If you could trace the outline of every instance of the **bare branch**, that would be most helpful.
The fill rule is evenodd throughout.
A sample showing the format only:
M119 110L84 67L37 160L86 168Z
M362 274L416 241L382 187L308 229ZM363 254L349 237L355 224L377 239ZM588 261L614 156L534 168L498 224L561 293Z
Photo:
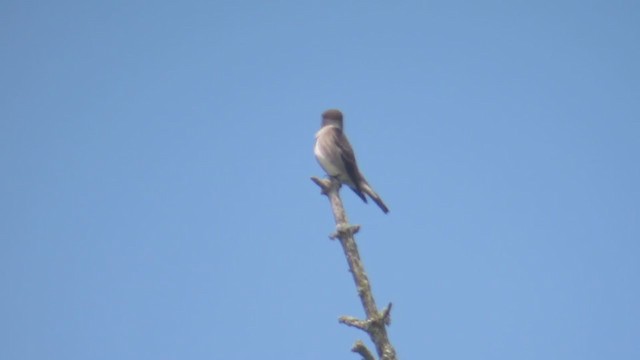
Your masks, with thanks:
M333 178L323 179L313 177L311 178L322 190L322 194L326 195L330 202L336 226L336 232L329 237L339 240L346 258L356 286L359 296L367 317L365 321L349 316L340 317L339 322L362 330L366 332L375 346L377 354L381 360L397 360L395 350L388 338L386 327L390 322L391 303L380 313L376 305L368 278L358 251L354 236L360 229L360 225L349 225L347 217L339 193L341 185L339 180ZM361 341L358 341L352 350L360 354L367 360L375 359Z
M388 326L390 325L391 321L390 313L392 308L392 303L389 303L382 313L381 318L384 324Z
M351 350L353 352L359 353L363 358L365 360L375 360L374 356L371 353L361 340L358 340L354 345Z
M363 321L351 316L343 316L339 318L339 322L348 326L355 327L364 331L368 330L369 323L367 321Z

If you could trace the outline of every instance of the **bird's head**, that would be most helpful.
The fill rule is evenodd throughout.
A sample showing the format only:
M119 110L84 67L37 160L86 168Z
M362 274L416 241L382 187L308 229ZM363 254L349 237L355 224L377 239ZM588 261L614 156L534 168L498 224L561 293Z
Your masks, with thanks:
M343 129L343 115L341 111L336 109L330 109L325 111L322 115L322 126L332 125L338 127L339 129Z

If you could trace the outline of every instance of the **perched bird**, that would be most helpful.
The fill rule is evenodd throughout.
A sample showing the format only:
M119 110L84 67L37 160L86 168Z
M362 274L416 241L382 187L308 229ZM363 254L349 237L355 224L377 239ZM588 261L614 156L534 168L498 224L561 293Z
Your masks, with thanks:
M365 193L381 208L384 213L388 213L389 210L380 197L372 188L361 173L357 165L354 152L348 140L343 131L343 115L339 110L333 109L325 111L322 115L322 125L320 130L316 134L316 141L314 150L315 156L321 166L329 176L336 178L342 183L348 185L366 204L367 200Z

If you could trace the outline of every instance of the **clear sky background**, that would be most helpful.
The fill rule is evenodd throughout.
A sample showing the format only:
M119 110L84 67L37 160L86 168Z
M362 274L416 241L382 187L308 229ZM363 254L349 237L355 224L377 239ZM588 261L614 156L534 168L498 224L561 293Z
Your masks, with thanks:
M323 174L311 151L322 111L336 106L345 112L346 129L365 175L392 210L386 216L373 204L365 205L350 190L342 193L351 222L363 225L357 240L379 304L395 303L389 335L402 359L640 359L640 3L636 1L420 1L409 2L195 1L4 1L0 5L0 359L358 359L348 349L365 334L337 323L339 315L363 315L340 245L327 239L334 226L328 203L308 177Z

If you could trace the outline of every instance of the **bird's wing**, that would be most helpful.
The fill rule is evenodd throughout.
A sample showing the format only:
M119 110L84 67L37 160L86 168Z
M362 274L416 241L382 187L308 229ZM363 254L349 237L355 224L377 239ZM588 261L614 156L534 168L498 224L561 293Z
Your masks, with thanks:
M341 130L337 129L333 129L332 134L333 139L336 146L340 151L340 154L346 171L351 183L350 186L355 193L366 203L367 199L363 193L361 186L361 180L362 176L359 171L353 150L347 138Z

